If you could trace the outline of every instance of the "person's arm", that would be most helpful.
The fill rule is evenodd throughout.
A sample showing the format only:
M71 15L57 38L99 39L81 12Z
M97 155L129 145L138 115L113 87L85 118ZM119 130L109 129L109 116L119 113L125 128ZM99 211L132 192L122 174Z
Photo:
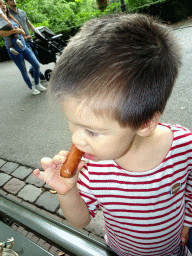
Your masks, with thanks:
M12 30L0 30L0 35L1 37L5 37L9 36L13 34L22 34L20 35L25 36L25 32L23 31L24 30L15 26Z
M14 29L8 31L2 30L0 30L0 35L1 37L5 37L9 36L13 34L21 34L23 37L25 34L25 32L21 29L17 27L12 28Z
M34 32L35 28L28 19L26 21L27 25L32 32ZM28 35L23 38L26 40L30 39L33 37L30 35Z
M8 18L6 17L7 16L2 13L0 13L0 18L2 18L4 20L12 27L12 25Z
M29 20L27 18L27 24L29 29L33 32L34 32L35 28Z
M5 37L9 36L13 34L12 30L7 31L1 30L0 31L0 35L1 37Z
M71 178L64 178L60 176L60 171L62 163L66 161L67 152L61 151L59 155L56 156L52 159L48 158L44 158L41 160L41 164L45 172L42 172L38 169L34 170L33 174L38 178L39 178L45 182L55 190L57 191L59 201L60 201L61 208L65 217L70 224L77 228L83 228L89 224L91 217L87 206L84 201L81 197L77 188L78 174L85 164L84 161L81 161L77 169L77 172L75 176Z
M65 217L71 225L75 227L76 228L84 228L90 223L91 219L91 217L88 209L87 206L84 201L79 194L79 192L76 184L66 195L62 195L58 194L58 198L60 203L61 208Z

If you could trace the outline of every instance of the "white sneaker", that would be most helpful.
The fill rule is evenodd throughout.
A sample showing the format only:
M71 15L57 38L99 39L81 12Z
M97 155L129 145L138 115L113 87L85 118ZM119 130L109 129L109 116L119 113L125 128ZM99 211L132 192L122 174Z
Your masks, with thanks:
M32 89L32 93L33 95L37 95L41 93L40 91L36 89L34 85L33 84L31 91Z
M41 91L46 91L47 90L43 85L39 83L39 85L38 83L35 87L37 90L43 92Z
M11 47L10 50L11 53L15 55L18 55L19 54L15 49Z
M16 42L18 46L22 49L24 46L21 40L17 39Z

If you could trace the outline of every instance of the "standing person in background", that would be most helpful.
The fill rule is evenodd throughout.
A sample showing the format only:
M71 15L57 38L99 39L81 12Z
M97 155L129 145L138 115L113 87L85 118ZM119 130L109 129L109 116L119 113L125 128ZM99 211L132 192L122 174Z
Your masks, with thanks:
M33 95L41 94L40 93L41 91L45 91L47 89L41 85L39 81L40 75L39 68L40 70L40 65L33 51L26 46L23 36L25 36L25 32L21 29L20 29L18 24L14 22L11 15L9 13L5 4L4 0L0 0L0 7L3 13L6 17L11 23L13 27L13 29L9 31L4 30L0 30L0 36L4 38L5 42L6 48L11 59L12 59L19 69L25 82L31 90ZM15 55L11 53L6 40L6 37L11 35L13 34L20 34L21 41L24 47L22 49L17 45L15 37L12 38L13 47L14 47L19 54ZM26 60L33 66L34 70L34 78L35 82L33 86L32 84L27 73L25 62L24 60Z
M32 42L32 37L29 32L29 28L33 33L35 30L35 28L29 20L26 13L22 10L17 8L17 4L15 0L5 0L6 3L9 7L9 11L12 16L21 24L26 35L24 37L27 47L32 50L37 58L38 60L38 52L36 48L34 46ZM32 66L29 69L29 73L30 73L33 78L34 76L34 70ZM40 72L40 80L45 80L45 79L44 75Z

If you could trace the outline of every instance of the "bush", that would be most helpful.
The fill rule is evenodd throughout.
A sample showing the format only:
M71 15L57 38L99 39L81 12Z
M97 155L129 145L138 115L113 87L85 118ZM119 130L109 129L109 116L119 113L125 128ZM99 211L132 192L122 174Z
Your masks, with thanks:
M62 33L65 41L75 34L76 34L80 27L88 20L92 18L99 17L103 15L107 15L113 13L121 13L121 4L120 0L109 0L109 5L103 12L99 10L95 0L26 0L17 0L17 6L26 12L28 17L32 24L36 27L45 26L52 30L55 34ZM131 13L136 12L141 13L145 13L149 14L153 16L158 16L162 21L176 22L186 18L190 16L192 12L190 8L191 3L190 2L191 0L171 0L124 0L126 5L126 12ZM0 49L4 46L4 42L2 38L0 38Z

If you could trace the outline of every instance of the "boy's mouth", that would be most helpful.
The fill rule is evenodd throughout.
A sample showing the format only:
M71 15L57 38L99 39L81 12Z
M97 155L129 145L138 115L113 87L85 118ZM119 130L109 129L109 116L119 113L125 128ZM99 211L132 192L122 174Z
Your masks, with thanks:
M84 155L84 159L85 158L89 160L95 161L99 159L95 156L87 153L85 153Z

